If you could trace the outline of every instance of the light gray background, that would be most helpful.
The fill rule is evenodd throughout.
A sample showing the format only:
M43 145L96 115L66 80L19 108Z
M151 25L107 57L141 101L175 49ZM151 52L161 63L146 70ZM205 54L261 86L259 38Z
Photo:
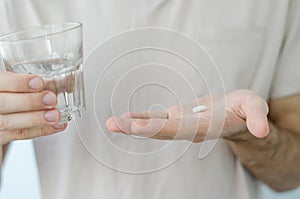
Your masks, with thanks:
M36 161L34 156L33 149L32 141L20 141L13 143L5 163L2 174L2 179L0 197L2 199L41 199L40 189L39 184ZM300 189L293 191L279 194L275 193L265 186L262 186L264 199L296 199L300 198Z

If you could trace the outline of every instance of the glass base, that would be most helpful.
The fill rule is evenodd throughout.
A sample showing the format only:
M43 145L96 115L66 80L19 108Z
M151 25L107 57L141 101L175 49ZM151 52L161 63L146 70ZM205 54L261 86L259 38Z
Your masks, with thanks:
M77 111L74 111L70 112L72 111L66 112L61 112L61 119L59 123L60 124L64 124L72 120L74 117L75 116L81 117L82 115L82 111L80 110L75 110Z

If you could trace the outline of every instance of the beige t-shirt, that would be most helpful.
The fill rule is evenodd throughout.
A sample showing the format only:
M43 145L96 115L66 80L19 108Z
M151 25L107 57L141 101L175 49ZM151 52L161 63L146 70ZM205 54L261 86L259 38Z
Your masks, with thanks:
M183 33L204 45L207 50L218 66L227 92L241 88L252 89L266 99L288 96L300 92L300 0L228 0L224 1L210 0L100 0L53 0L49 1L35 0L22 1L18 0L0 0L0 34L36 25L66 21L81 21L84 25L84 53L86 57L99 43L120 32L140 27L159 27L172 29ZM125 156L104 144L98 139L99 127L93 121L94 115L85 113L84 117L92 120L82 120L77 123L71 122L67 130L62 133L34 140L43 197L47 199L84 198L128 199L160 199L165 198L180 199L184 198L235 199L259 198L258 180L246 171L231 151L225 141L220 140L209 154L199 159L199 150L202 144L192 144L182 156L175 158L189 143L184 141L171 142L167 141L140 140L121 135L108 135L109 140L118 146L134 153ZM169 150L147 159L131 158L139 152L152 152L158 147L170 145ZM164 96L156 95L150 91L135 100L146 99L153 102L157 99L167 101ZM94 60L95 66L84 75L86 79L93 75L92 71L103 70L100 60ZM86 91L87 96L93 96L93 81L87 80ZM98 110L94 113L109 116L111 110L105 109ZM160 169L152 169L168 163L172 158L177 160ZM213 81L219 78L213 72L208 81ZM180 86L178 82L174 82L175 86ZM145 105L144 101L138 105Z

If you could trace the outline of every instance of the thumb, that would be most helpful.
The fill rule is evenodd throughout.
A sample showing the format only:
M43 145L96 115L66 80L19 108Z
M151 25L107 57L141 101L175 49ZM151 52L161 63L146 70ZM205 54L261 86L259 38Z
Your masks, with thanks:
M261 138L263 138L267 136L269 132L269 126L267 116L267 114L263 111L259 109L254 109L252 110L248 110L246 113L246 123L247 127L251 134L252 134L256 137Z
M252 135L258 138L262 138L266 137L269 133L269 125L267 116L269 111L269 109L268 105L265 100L252 91L248 90L236 90L238 91L234 91L228 95L229 106L237 108L233 108L235 113L242 119L246 121L246 125L248 130L249 130Z
M251 134L258 138L262 138L266 137L269 133L269 127L267 115L269 110L267 103L263 99L258 96L254 95L249 95L243 100L242 101L241 108L245 118L247 127Z

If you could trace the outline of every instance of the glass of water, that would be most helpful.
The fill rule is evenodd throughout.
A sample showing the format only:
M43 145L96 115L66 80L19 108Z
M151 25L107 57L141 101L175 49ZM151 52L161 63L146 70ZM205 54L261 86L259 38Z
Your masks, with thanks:
M66 22L66 23L46 25L30 28L26 30L10 33L0 36L0 53L4 65L7 71L18 73L36 74L44 79L44 90L50 90L56 94L58 99L57 107L60 111L62 116L60 123L65 123L71 120L75 115L80 116L85 108L85 100L82 65L83 59L83 55L82 24L78 22Z

